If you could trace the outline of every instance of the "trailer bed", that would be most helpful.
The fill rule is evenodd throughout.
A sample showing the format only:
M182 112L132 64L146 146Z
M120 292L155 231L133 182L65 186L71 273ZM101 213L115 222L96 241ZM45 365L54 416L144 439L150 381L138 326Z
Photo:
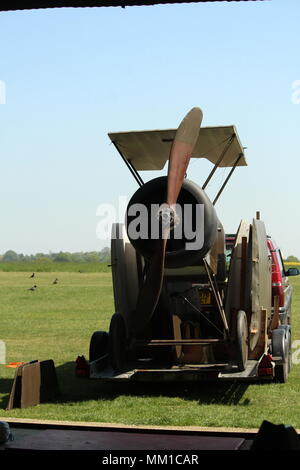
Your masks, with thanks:
M174 365L171 367L147 367L146 363L144 368L130 363L127 368L117 373L109 364L102 369L100 360L89 363L90 371L89 377L92 379L100 379L106 381L159 381L163 381L167 382L172 381L197 381L220 380L258 380L258 367L259 361L253 360L248 360L244 371L239 371L236 365L232 364L204 364ZM259 377L259 379L272 380L273 376Z

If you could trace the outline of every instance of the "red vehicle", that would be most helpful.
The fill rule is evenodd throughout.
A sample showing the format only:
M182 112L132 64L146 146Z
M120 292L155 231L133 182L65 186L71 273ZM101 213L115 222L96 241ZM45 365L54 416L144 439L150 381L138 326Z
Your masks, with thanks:
M272 304L274 307L274 300L276 296L279 298L279 308L281 323L284 324L291 324L291 308L292 290L292 286L290 285L288 277L291 276L298 275L300 271L296 268L289 268L286 272L284 265L281 252L272 238L268 236L267 242L271 257L272 261Z

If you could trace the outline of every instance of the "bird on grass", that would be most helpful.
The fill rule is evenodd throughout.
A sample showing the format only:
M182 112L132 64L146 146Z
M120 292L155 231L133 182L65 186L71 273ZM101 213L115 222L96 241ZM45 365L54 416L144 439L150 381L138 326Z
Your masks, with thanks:
M32 291L35 291L37 289L37 285L35 285L30 288L26 290Z
M31 273L33 274L29 277L32 278L35 276L35 273Z
M58 284L58 282L59 282L57 278L53 281L53 284Z

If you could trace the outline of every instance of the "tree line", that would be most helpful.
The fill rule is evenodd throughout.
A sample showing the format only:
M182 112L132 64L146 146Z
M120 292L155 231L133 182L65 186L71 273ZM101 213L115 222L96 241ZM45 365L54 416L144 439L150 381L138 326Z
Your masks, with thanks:
M77 252L73 253L61 251L57 253L51 253L46 254L42 253L38 253L29 255L19 254L12 250L8 250L2 255L0 255L0 262L110 262L111 258L110 248L104 247L101 251L97 252L96 251L88 252ZM300 262L300 260L296 256L290 255L284 261L288 263L296 262Z
M110 250L107 246L97 253L97 251L87 252L78 252L74 253L66 252L61 251L57 253L38 253L29 255L25 255L22 253L16 253L15 251L11 250L6 251L3 255L0 255L0 262L110 262Z

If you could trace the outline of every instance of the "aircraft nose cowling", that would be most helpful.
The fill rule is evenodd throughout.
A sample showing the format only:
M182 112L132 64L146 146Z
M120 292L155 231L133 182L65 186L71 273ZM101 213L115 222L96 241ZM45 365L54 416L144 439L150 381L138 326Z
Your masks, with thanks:
M184 180L174 211L164 207L163 211L159 213L159 207L165 202L167 187L167 177L158 177L146 183L136 191L129 202L126 212L126 226L128 237L135 249L147 260L151 260L155 252L157 240L159 238L162 221L168 219L168 214L174 226L171 230L166 249L165 268L178 268L188 266L197 265L210 250L216 240L218 220L214 206L202 188L190 180ZM162 218L158 214L163 214Z

